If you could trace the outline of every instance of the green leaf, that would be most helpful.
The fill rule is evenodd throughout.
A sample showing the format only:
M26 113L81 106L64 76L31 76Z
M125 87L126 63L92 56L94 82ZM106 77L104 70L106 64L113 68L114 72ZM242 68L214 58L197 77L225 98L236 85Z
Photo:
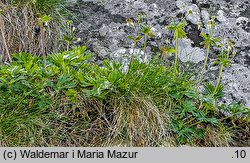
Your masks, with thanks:
M186 36L186 34L184 30L178 28L175 32L174 37L176 38L174 39L181 38L185 38Z
M184 102L183 105L182 105L185 111L191 113L196 110L196 107L193 102L194 101L188 100Z
M174 48L170 48L169 50L168 48L168 52L171 53L176 53L176 50Z
M215 90L215 85L214 87L211 83L207 82L204 86L204 89L203 94L207 96L209 96L215 99L223 97L224 93L223 94L224 86L221 84L219 85L216 91Z
M221 63L220 60L216 60L211 63L214 65L219 65Z
M38 98L37 106L38 104L38 109L43 109L43 110L48 108L51 107L51 106L53 102L51 98L52 97L50 97L47 95L43 95Z
M71 77L68 75L64 75L64 74L60 76L59 77L59 78L56 85L58 91L59 90L64 90L71 89L76 87L76 85L73 81Z
M84 53L87 49L87 47L85 46L81 46L74 48L72 51L74 52L76 56L81 55L85 54ZM86 59L88 59L87 57Z
M199 95L200 94L196 91L191 89L187 90L184 92L184 96L185 95L190 98L194 99L198 99Z
M216 119L218 118L207 118L206 121L207 122L213 125L216 125L220 122Z
M65 94L70 97L73 97L77 95L77 91L73 89L68 89L70 90L67 90Z
M29 61L24 63L24 66L26 70L30 70L33 64L33 60L29 60Z
M172 54L176 52L174 48L171 48L166 45L166 47L160 47L160 49L161 53L165 56L163 57L166 57L170 54Z
M200 36L203 37L204 40L207 40L208 39L208 35L204 33L201 33Z
M214 97L217 98L222 98L224 94L223 89L224 91L224 85L220 84L217 88L215 94L214 92Z
M147 33L147 35L151 38L152 38L156 36L151 32Z
M134 41L137 42L139 42L142 38L142 36L137 36Z
M69 36L64 34L64 39L65 41L69 41L69 42L73 40L73 38Z
M165 29L170 30L176 30L177 28L177 26L175 25L168 25L170 26L166 26Z
M142 38L142 36L138 35L140 36L134 37L129 35L128 38L132 40L132 41L136 43L140 41Z
M48 15L42 15L40 18L42 22L46 22L47 23L51 21L52 17Z
M178 29L180 29L184 28L187 24L186 22L179 22L178 27Z
M145 27L141 30L142 33L147 34L149 33L151 29L149 29L151 28L147 26Z
M203 93L206 95L212 95L215 89L215 87L209 82L207 82L204 86L205 89L204 89Z
M150 27L148 26L144 27L141 31L142 33L150 37L155 37L155 36L152 32Z
M232 116L236 117L234 116L241 116L241 117L245 116L249 117L250 115L250 109L246 107L241 104L239 104L235 102L234 102L227 107L230 109L228 109L232 115Z
M116 69L114 70L109 74L108 79L110 82L114 84L114 83L122 77L122 73L118 70Z
M130 35L127 36L127 37L132 40L134 40L134 37Z

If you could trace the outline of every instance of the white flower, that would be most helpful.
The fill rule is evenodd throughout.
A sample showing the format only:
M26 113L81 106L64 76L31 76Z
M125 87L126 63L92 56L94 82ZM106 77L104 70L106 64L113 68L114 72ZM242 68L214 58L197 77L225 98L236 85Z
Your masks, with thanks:
M77 40L75 41L80 42L81 40L81 38L77 38Z
M48 27L48 22L44 22L43 25L44 27Z

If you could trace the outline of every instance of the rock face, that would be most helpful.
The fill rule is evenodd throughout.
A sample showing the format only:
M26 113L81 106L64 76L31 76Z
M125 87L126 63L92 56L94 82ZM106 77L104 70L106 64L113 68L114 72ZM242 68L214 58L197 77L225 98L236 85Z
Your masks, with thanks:
M233 64L231 67L225 70L222 78L225 85L225 89L227 92L227 93L224 98L225 99L227 103L231 103L233 99L234 100L242 102L246 104L246 106L250 106L250 70L242 65L238 64Z
M125 67L129 57L131 57L133 44L127 35L136 36L136 31L129 27L126 21L129 18L136 20L139 12L143 14L142 20L151 27L156 37L149 39L145 50L145 54L137 47L134 53L139 59L147 62L154 54L159 52L158 47L163 46L167 38L171 37L172 33L164 29L164 27L174 21L179 21L184 14L189 25L184 29L188 34L188 38L180 40L180 52L179 57L182 62L192 62L196 64L202 64L205 57L205 49L199 44L203 39L199 36L201 31L207 31L207 24L212 16L216 16L216 23L215 36L221 37L224 42L229 38L235 41L237 50L237 56L232 67L228 68L223 72L222 83L225 84L225 101L229 103L233 100L243 102L246 106L250 107L250 2L246 0L245 1L225 0L179 0L175 1L171 0L77 0L71 1L69 9L76 15L76 25L78 29L77 37L81 37L81 39L86 41L81 43L87 45L91 51L95 53L99 59L106 58L112 58L118 61L123 62ZM218 73L218 67L213 71L215 77ZM192 10L192 15L187 15L189 10ZM212 54L208 57L213 58ZM215 69L213 67L208 69ZM143 45L143 42L139 44Z

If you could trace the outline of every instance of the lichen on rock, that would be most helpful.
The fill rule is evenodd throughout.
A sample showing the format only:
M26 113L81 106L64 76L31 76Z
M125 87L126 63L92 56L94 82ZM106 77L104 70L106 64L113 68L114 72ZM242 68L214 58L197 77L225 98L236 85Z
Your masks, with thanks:
M179 0L175 1L169 0L78 0L74 6L72 1L70 7L77 16L80 22L78 27L79 31L78 36L89 41L87 44L92 51L102 58L114 58L123 62L127 60L128 56L131 55L132 42L126 37L129 35L134 35L133 31L127 25L126 19L129 18L136 20L139 12L144 15L144 21L153 28L156 35L154 39L149 40L147 46L147 59L159 52L157 48L163 45L166 39L170 37L171 33L165 30L164 27L174 21L179 21L184 15L188 24L186 30L188 34L188 38L180 40L180 46L179 59L183 62L187 62L202 63L205 55L204 50L200 45L201 39L199 35L201 31L206 32L207 28L206 24L208 23L212 16L216 16L216 27L214 36L222 38L222 42L226 43L227 38L235 41L235 45L238 53L236 57L235 62L231 68L226 68L223 74L222 81L225 85L225 90L226 100L228 103L234 100L245 103L248 107L250 105L249 82L250 80L248 76L250 70L248 64L243 64L248 62L250 43L250 4L248 1L216 0ZM207 71L205 75L209 76L209 73L213 73L212 76L217 76L218 68ZM192 15L187 15L189 10L192 10ZM202 22L201 29L198 29L198 25ZM210 55L208 57L215 57L216 55ZM212 53L217 51L212 49Z

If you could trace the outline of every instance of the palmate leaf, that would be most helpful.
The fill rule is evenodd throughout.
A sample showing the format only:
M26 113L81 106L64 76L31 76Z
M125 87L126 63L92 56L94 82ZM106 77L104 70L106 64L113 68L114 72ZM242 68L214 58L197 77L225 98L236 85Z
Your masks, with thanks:
M225 67L226 67L230 66L232 61L229 59L229 56L227 52L223 51L219 54L221 55L217 58L218 59L214 61L213 64L215 65L219 65L220 64L224 66Z
M174 36L176 39L179 38L185 38L186 37L186 33L182 28L178 28L175 33Z
M150 37L155 37L155 36L151 30L152 29L148 26L145 27L141 30L140 31L144 34Z
M186 143L191 141L195 139L202 139L204 136L204 130L197 128L188 124L185 124L183 120L174 120L171 125L171 127L174 133L176 133L178 143L182 144L186 144Z
M68 42L73 41L74 37L74 36L64 34L64 40L66 41L70 41Z
M185 111L190 113L196 110L196 107L193 102L194 101L188 100L184 102L183 105L182 105Z
M86 50L86 46L79 46L81 47L74 48L74 49L70 51L66 51L62 53L58 53L53 55L49 55L48 58L48 62L49 62L65 70L67 69L69 65L75 66L76 65L83 64L84 60L85 61L92 57L91 56L90 54L84 54Z
M250 114L250 109L241 104L239 104L235 102L234 102L228 106L228 109L232 115L233 116L239 116L243 117L244 116L248 116L249 118Z
M204 89L205 88L203 92L205 95L209 95L213 94L215 87L209 82L208 82L204 85Z
M199 121L212 124L213 125L217 125L219 122L217 118L211 118L207 117L207 115L203 112L199 110L193 113L193 114L197 119Z
M218 60L216 60L212 62L214 66L215 65L219 65L220 63L220 61Z
M106 60L103 61L103 63L104 67L108 69L109 70L116 70L114 69L119 70L122 65L122 64L110 61L106 59Z
M211 83L207 82L204 86L204 88L205 88L203 92L205 96L206 95L211 96L214 98L219 98L223 97L224 93L223 94L224 87L221 83L217 88L215 92L215 85L214 87Z
M24 66L26 70L30 70L33 64L33 60L29 60L29 61L24 63Z
M165 27L165 29L170 30L176 30L177 29L177 25L173 23Z
M165 29L170 30L176 31L174 33L174 38L176 39L181 38L185 38L186 36L186 32L182 29L187 25L186 22L180 22L177 24L172 24L170 25L165 27Z
M148 35L151 39L152 38L156 36L151 32L147 33L147 37Z
M199 95L200 94L196 91L192 89L188 89L190 90L186 90L184 93L184 95L185 95L190 98L193 99L198 99Z
M187 114L188 113L194 113L196 111L196 107L193 102L194 101L189 100L185 100L187 101L184 101L182 105L180 106L175 107L177 108L176 112L178 113L180 118L184 118Z
M222 39L220 38L214 38L213 36L212 41L213 46L214 45L218 45L216 43L220 41Z
M139 31L143 32L141 33L148 34L151 30L149 26L145 26L142 30Z
M200 36L205 40L200 43L200 44L205 46L205 48L207 48L211 45L215 47L219 47L219 45L217 44L221 39L220 38L216 38L210 35L203 33L200 34Z
M201 33L200 35L203 39L204 41L201 42L200 45L204 45L205 48L208 48L210 46L211 42L211 40L210 40L208 35L204 33Z
M37 108L35 108L40 110L43 109L41 110L46 109L50 107L51 107L51 106L53 103L52 98L47 95L41 95L43 96L39 96L37 103ZM30 111L32 111L31 109Z
M134 41L134 37L130 35L126 37L130 38L129 39Z
M220 61L223 66L226 67L230 66L231 64L231 60L230 59L222 58L224 59L220 59L222 60Z
M46 22L47 23L51 21L52 19L52 17L48 15L42 15L40 18L42 22Z
M174 54L176 52L174 48L172 48L165 46L167 47L160 47L160 50L164 57L166 57L170 54Z
M77 91L73 89L68 89L65 94L70 97L75 97L77 95Z
M140 41L142 38L142 36L138 35L140 36L134 37L129 35L128 38L134 42L136 43Z
M209 39L208 38L208 35L202 32L201 34L200 32L200 36L205 40Z
M180 29L184 28L187 24L186 22L180 22L178 25L178 29Z
M219 122L217 118L207 118L206 117L205 122L207 122L213 125L217 125Z

